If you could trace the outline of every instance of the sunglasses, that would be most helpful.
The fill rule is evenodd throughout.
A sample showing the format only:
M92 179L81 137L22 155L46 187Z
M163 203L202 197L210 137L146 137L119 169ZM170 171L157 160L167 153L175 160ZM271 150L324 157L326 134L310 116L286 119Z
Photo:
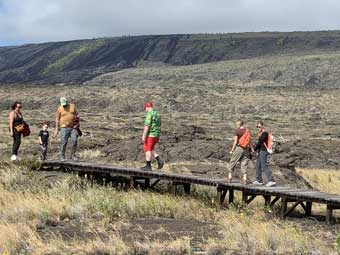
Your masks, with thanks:
M23 107L21 106L16 107L20 109Z
M261 128L261 126L257 126L257 128Z

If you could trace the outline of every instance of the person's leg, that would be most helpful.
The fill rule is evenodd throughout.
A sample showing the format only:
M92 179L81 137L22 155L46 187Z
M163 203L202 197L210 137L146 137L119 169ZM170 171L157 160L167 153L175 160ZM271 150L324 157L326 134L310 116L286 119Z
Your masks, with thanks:
M141 170L147 171L151 171L152 170L151 163L152 151L148 150L149 151L145 151L145 153L146 165L143 167L141 167Z
M146 151L145 154L146 161L147 161L151 162L152 156L152 151Z
M244 152L240 159L241 163L241 174L242 172L241 183L243 184L247 184L247 171L249 160L249 155L248 155L245 153Z
M42 160L46 160L47 156L47 147L48 145L47 144L44 144L41 146L42 150Z
M261 161L260 152L259 154L256 161L256 181L259 183L263 183L262 174L262 168Z
M158 164L158 169L162 169L164 165L164 163L161 159L159 153L153 148L153 149L152 153ZM155 142L155 145L152 147L155 147L155 146L159 141L158 137Z
M146 137L145 141L144 142L144 148L146 164L144 167L141 167L141 170L149 171L152 170L151 166L151 162L152 152L150 143L151 141L149 137Z
M272 176L272 172L269 168L268 163L268 152L266 151L260 151L261 165L263 170L267 177L268 181L269 182L270 182L274 181Z
M152 153L158 164L158 169L162 169L164 165L164 163L157 152L154 150L153 149Z
M229 164L228 171L228 175L231 176L232 176L232 175L237 164L240 160L243 154L243 149L240 147L236 147L235 151L232 153L231 158Z
M16 160L16 156L18 155L18 151L20 147L21 141L21 134L15 131L14 130L13 137L13 141L12 152L12 156L14 155Z
M78 142L78 131L76 129L72 129L71 132L71 142L72 140L71 156L72 160L77 160L76 154Z
M70 137L71 133L69 128L61 128L60 134L61 136L61 160L65 160L65 154L68 141L69 137Z

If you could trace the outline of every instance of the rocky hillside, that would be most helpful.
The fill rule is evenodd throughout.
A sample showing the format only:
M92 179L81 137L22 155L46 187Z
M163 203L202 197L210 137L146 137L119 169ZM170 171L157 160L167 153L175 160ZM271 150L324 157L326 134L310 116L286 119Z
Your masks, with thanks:
M12 83L37 84L55 84L59 83L76 84L82 83L102 74L122 69L140 66L169 65L189 65L235 59L240 59L282 54L301 54L317 52L328 52L340 49L340 31L330 31L328 32L304 32L282 33L258 33L224 34L173 35L123 37L107 38L61 42L55 42L8 47L0 47L0 84Z

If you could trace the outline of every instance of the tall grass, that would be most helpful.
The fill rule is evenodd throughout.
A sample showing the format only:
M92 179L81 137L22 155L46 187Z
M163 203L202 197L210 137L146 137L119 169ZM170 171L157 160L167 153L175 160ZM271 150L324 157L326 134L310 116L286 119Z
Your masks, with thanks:
M253 253L263 252L282 253L300 253L304 251L317 251L327 254L334 251L338 246L330 247L322 238L322 229L317 238L314 232L306 229L292 222L282 222L255 203L252 207L244 208L232 207L226 211L218 211L209 200L214 196L211 190L194 189L194 197L175 197L168 194L163 194L133 190L121 192L113 188L100 186L87 186L76 176L67 177L47 189L41 178L29 184L36 187L31 192L29 188L22 189L20 185L28 179L32 179L25 167L8 164L2 167L0 177L0 202L1 206L0 217L0 252L11 254L37 254L70 253L77 254L190 254L191 247L190 238L176 238L166 241L152 241L142 242L138 240L128 242L120 237L120 227L119 222L127 222L131 219L146 218L165 218L194 220L208 222L215 225L220 235L201 243L202 248L212 254L225 254L232 250ZM43 238L37 230L38 226L49 224L57 225L74 220L96 225L101 221L101 225L114 224L115 232L110 231L105 227L90 228L86 230L96 236L89 240L80 240L76 238L68 240L58 236ZM101 232L105 238L97 233ZM218 251L225 253L212 253ZM12 183L16 183L13 189Z
M340 171L336 170L322 169L298 169L297 171L315 188L328 193L340 194Z

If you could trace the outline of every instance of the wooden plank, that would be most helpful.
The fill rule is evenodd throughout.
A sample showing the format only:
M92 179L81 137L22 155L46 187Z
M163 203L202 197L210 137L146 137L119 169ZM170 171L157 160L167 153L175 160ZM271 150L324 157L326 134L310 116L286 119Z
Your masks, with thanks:
M150 187L151 189L155 187L160 181L160 179L157 179L154 183L150 185Z
M221 204L222 196L222 191L224 190L218 189L217 190L216 204L216 208L219 209L223 208L222 207L222 202Z
M281 197L276 197L270 202L270 206L273 207L275 204L280 198Z
M287 212L284 212L284 217L288 216L299 204L300 206L302 202L298 201L299 202L295 202L294 205L289 209L285 211Z
M250 198L247 199L246 204L250 204L256 197L256 195L251 195Z

